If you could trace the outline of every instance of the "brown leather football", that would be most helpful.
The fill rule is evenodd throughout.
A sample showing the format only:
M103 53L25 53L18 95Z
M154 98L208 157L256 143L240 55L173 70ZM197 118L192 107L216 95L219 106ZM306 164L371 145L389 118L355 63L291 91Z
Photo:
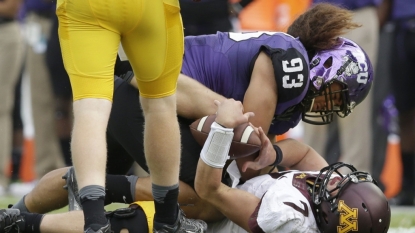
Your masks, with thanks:
M230 159L234 159L248 156L253 154L257 152L261 149L261 142L258 134L254 130L248 123L244 123L234 128L234 134L229 153ZM193 136L198 143L203 146L207 138L210 131L211 124L215 121L216 115L210 115L199 119L193 122L190 126L191 131Z

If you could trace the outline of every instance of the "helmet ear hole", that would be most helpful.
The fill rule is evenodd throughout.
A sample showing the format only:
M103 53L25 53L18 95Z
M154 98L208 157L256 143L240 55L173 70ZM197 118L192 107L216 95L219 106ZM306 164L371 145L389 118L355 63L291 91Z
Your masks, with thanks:
M327 69L331 67L333 62L333 57L331 56L324 62L323 66Z
M362 206L366 213L367 211L368 213L368 210L365 204L366 203L362 203Z
M386 202L387 207L387 211L390 212L390 206L388 202Z

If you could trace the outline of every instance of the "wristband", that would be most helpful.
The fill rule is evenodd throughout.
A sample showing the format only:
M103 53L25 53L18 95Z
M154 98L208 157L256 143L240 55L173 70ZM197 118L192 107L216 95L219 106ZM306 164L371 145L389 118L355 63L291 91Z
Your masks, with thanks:
M280 164L283 158L283 154L282 151L279 146L274 144L273 146L275 151L276 151L276 158L274 162L275 163L273 163L270 165L268 166L273 166L275 167Z
M200 154L200 158L208 165L215 168L223 168L226 162L229 157L229 151L230 147L233 137L234 133L233 132L233 128L225 128L221 126L217 123L213 121L208 137L205 142L202 150Z

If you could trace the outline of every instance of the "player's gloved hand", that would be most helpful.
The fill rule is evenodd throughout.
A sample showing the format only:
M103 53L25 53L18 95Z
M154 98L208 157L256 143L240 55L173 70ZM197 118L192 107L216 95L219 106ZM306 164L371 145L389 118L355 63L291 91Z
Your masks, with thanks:
M260 136L261 144L261 149L258 156L254 161L249 161L245 162L242 166L242 172L247 172L245 171L249 168L255 170L260 170L268 166L275 161L276 153L271 142L261 127L258 128L250 124L254 129L256 133Z

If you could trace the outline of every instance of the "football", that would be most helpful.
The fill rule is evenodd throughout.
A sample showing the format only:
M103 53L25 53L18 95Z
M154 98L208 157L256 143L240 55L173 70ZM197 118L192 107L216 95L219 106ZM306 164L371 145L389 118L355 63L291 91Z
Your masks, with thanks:
M244 123L234 128L234 134L232 142L230 148L229 153L230 159L235 159L248 156L253 154L257 152L261 149L261 142L258 134L254 130L248 123ZM198 143L203 146L207 138L210 131L211 124L215 121L216 115L210 115L199 119L193 122L190 126L191 131L193 136Z

